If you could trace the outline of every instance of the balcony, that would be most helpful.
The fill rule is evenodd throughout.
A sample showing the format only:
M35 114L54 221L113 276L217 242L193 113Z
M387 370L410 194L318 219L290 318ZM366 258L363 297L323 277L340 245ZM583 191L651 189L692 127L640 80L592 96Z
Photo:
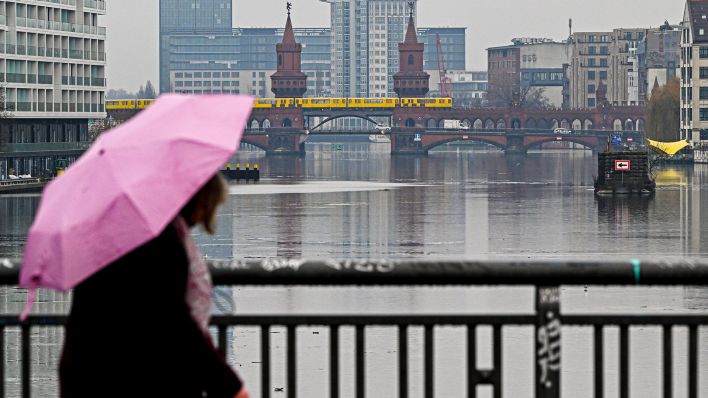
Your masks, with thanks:
M10 83L26 83L27 81L27 75L22 73L7 73L7 82Z
M97 78L93 77L95 78L91 78L91 86L101 87L105 87L106 85L106 79L104 78Z
M20 112L31 112L32 110L32 103L30 102L17 102L15 107L15 111Z
M511 396L506 387L540 398L561 398L561 375L571 375L564 383L580 383L587 396L603 397L607 388L618 391L611 396L629 397L630 388L648 377L657 378L660 390L651 395L670 397L677 386L688 397L699 397L699 376L706 373L702 359L704 326L708 324L706 312L679 313L661 312L614 313L566 311L572 290L582 295L583 287L610 286L614 289L647 289L646 295L659 294L667 287L708 286L708 262L687 260L662 263L576 261L532 262L495 262L311 261L272 259L261 261L212 262L210 266L215 286L275 290L279 295L299 286L317 289L346 288L370 296L402 287L413 302L427 289L464 288L472 292L501 286L529 299L523 310L502 312L496 303L484 312L474 311L467 302L451 302L440 312L419 313L402 309L387 313L375 313L363 302L364 311L343 314L311 313L260 313L217 315L211 321L221 355L228 358L235 345L228 340L235 327L251 329L240 343L237 358L245 347L253 352L254 381L250 383L254 397L286 396L271 393L286 380L288 397L296 397L304 377L322 379L322 393L313 396L380 396L368 376L386 374L382 381L394 391L390 396L407 397L415 387L417 396L435 397L436 383L459 386L459 396L477 396L478 386L488 389L483 396ZM18 329L22 338L13 361L6 362L11 353L0 351L0 359L18 376L22 396L30 397L37 381L31 378L39 349L37 331L48 328L62 330L67 315L42 312L21 323L15 313L0 317L4 327ZM0 285L15 287L20 267L19 261L0 259ZM313 355L313 335L318 335L323 351ZM1 334L0 347L8 343ZM389 354L382 363L381 350ZM633 356L640 351L651 355ZM53 349L60 351L59 340ZM653 336L648 340L645 329Z
M35 153L40 152L63 151L82 151L88 149L90 144L85 142L44 142L42 143L15 143L7 144L6 152L13 152L18 153L27 152L31 152Z
M74 33L91 34L91 35L106 36L106 28L104 27L70 23L69 22L49 21L23 17L16 17L16 27L23 27L35 29L52 30Z
M38 83L41 84L52 84L53 82L53 76L51 75L39 75L38 78Z
M104 0L84 0L84 7L86 8L90 8L98 10L105 11L106 9L106 5Z

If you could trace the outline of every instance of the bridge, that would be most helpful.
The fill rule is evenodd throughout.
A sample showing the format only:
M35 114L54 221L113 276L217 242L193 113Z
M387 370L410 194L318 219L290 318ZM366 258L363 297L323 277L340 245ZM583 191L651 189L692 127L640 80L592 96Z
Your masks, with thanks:
M394 127L388 135L391 140L391 153L395 155L425 155L435 148L453 142L463 141L485 143L496 147L508 154L525 154L530 150L551 142L571 142L597 152L604 150L608 141L608 137L617 132L604 130L587 130L573 131L568 134L558 134L549 129L470 129L416 128ZM247 129L241 141L264 150L267 154L299 155L304 153L307 140L313 136L351 134L360 134L365 135L376 134L376 131L345 131L341 129L323 130L308 133L292 127L285 128ZM625 141L642 143L644 138L643 131L621 131Z
M539 398L561 398L561 377L570 376L596 397L605 397L607 388L618 391L617 396L625 398L648 376L658 381L656 396L673 397L676 386L688 398L699 398L699 374L706 374L701 358L703 328L708 325L708 316L703 312L647 312L638 308L633 313L568 312L560 287L595 290L595 286L642 287L664 288L674 286L708 286L708 263L699 259L650 263L637 260L525 262L514 261L470 262L449 260L444 262L408 261L308 261L296 259L268 259L261 261L236 261L212 262L210 266L215 286L278 289L290 287L353 287L366 294L366 289L400 287L464 287L468 289L496 286L532 289L528 296L533 305L522 311L473 313L461 302L447 313L429 313L267 314L234 314L214 316L210 322L216 330L218 346L224 357L245 355L242 346L235 354L228 338L236 327L253 327L259 380L247 380L254 396L268 398L272 396L297 397L299 384L319 377L331 397L348 396L365 397L370 389L368 375L382 371L382 365L392 369L390 381L400 397L408 397L413 386L421 386L425 397L434 397L440 374L453 363L462 368L448 377L470 397L476 397L478 386L491 387L495 398L503 397L505 388L522 389ZM16 341L17 349L0 351L0 362L9 374L14 374L22 397L30 397L38 382L35 368L57 365L42 358L57 358L61 345L59 330L66 324L66 314L44 313L32 315L23 323L16 314L0 315L0 347ZM395 353L386 364L370 360L375 353L366 347L373 328L390 328L389 345ZM322 335L322 344L329 347L326 354L309 358L320 370L303 367L302 355L313 356L311 352L299 352L303 339L312 338L313 330ZM0 258L0 285L13 287L17 284L20 262ZM459 348L453 353L440 347L440 335L453 328L460 330L453 342ZM576 356L563 354L577 344L587 347L582 362ZM519 350L519 343L529 355L511 358L508 350ZM648 360L635 358L637 348L652 353ZM491 361L480 367L476 359L491 352ZM0 391L7 391L10 378L0 379ZM572 343L562 337L574 333L582 340ZM284 338L274 342L273 330L282 330ZM651 330L657 336L648 340L640 328ZM44 310L64 311L53 306L43 306ZM18 330L17 340L5 333ZM352 374L351 381L342 380L342 374ZM513 369L504 363L510 357L514 362ZM284 372L283 377L275 380L274 372ZM527 336L520 333L520 327L530 330ZM420 333L420 339L411 339L412 333ZM528 381L518 373L533 375ZM154 318L159 326L158 307ZM509 335L519 340L510 344Z
M608 135L614 132L622 132L627 137L642 143L646 108L639 106L602 106L592 109L528 109L520 107L496 108L451 108L417 107L310 109L293 106L253 110L243 141L260 148L270 154L304 154L304 145L309 135L322 134L371 134L376 133L375 124L391 126L392 154L425 154L437 146L456 141L476 141L496 146L508 153L522 154L532 148L547 142L562 141L572 142L597 151L601 150L606 142ZM336 121L345 118L362 120L361 125L370 125L357 130L344 130L336 126ZM107 113L115 120L122 120L134 116L140 109L127 111L123 109ZM454 130L444 129L445 121L460 121L470 129ZM573 134L559 135L553 132L557 128L573 130Z

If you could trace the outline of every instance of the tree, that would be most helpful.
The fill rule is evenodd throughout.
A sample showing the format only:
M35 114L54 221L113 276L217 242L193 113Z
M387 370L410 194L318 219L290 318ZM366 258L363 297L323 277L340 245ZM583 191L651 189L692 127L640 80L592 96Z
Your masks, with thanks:
M156 98L156 94L155 89L153 85L149 79L144 87L141 85L139 90L137 94L137 98L142 99L152 99Z
M127 91L124 89L111 89L106 92L106 99L133 99L137 98L135 93L131 93Z
M663 86L654 88L651 99L648 105L646 119L647 119L646 128L647 137L656 141L671 142L680 140L680 83L678 79L674 79Z
M511 77L507 79L500 79L490 84L487 99L490 106L501 107L516 106L524 108L539 109L546 109L551 108L550 100L545 96L545 88L541 87L534 87L521 85Z

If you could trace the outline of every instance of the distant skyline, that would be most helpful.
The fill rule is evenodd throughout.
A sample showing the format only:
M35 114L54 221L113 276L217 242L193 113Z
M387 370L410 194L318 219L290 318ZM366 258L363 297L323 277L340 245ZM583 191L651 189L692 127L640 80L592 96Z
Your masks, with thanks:
M418 0L418 24L422 27L467 27L467 70L486 70L486 48L509 44L514 37L546 37L561 41L568 37L568 19L573 18L573 31L606 31L619 27L657 27L667 20L674 25L681 21L685 4L682 0L555 0ZM102 18L101 24L108 27L107 58L108 89L124 89L134 92L148 80L158 84L158 56L159 0L107 0L107 16ZM234 0L234 22L237 27L279 27L285 24L285 0ZM318 0L290 0L294 5L292 17L295 27L330 27L329 5Z

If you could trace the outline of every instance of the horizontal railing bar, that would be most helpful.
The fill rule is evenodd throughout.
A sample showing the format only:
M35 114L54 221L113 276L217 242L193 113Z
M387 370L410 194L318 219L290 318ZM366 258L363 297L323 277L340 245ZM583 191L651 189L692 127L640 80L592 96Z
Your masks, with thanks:
M535 325L537 320L534 314L474 315L455 314L445 315L398 314L394 315L384 314L362 315L357 314L347 315L331 315L315 314L283 315L275 314L273 315L216 315L211 318L211 326L267 326L271 325L345 326L370 325L379 326L414 326L437 325L454 326L477 325ZM597 325L618 326L626 325L630 326L697 325L708 325L708 314L664 315L632 315L610 314L576 315L560 315L560 320L564 326L593 326ZM0 326L8 327L26 324L34 326L61 326L67 323L66 315L31 315L23 324L17 315L1 315Z
M646 285L666 286L685 285L703 286L708 285L708 261L700 259L688 259L660 262L645 262L629 259L625 261L562 261L556 260L527 262L501 261L442 261L346 260L342 261L268 259L261 260L209 262L215 285L296 286L300 285L343 286L441 285L457 286L466 285L540 285L544 286L563 285ZM17 285L20 260L0 259L0 285Z

